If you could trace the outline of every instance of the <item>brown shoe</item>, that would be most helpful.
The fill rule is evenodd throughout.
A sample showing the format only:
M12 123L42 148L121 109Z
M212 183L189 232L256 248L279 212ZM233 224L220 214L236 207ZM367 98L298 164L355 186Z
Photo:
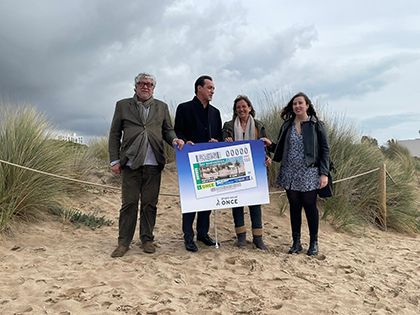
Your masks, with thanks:
M129 250L129 246L119 245L118 245L116 249L112 252L111 257L115 258L116 257L120 257L124 256L125 253Z
M153 242L149 241L148 241L144 243L143 242L142 247L144 252L147 253L152 254L150 253L155 253L156 249L156 248Z

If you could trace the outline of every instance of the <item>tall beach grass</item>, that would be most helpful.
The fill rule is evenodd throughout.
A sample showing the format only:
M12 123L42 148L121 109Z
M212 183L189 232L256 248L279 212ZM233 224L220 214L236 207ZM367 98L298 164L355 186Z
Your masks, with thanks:
M61 141L54 140L54 129L43 114L38 114L34 108L28 105L13 105L7 102L0 102L0 159L6 161L44 172L67 176L75 175L72 167L80 154L78 149L69 147L68 143ZM13 221L19 219L30 221L41 217L50 208L56 206L63 195L72 185L71 183L2 163L0 163L0 231L11 230Z
M371 141L360 142L361 137L354 123L343 116L328 112L325 106L315 101L315 107L320 119L326 123L329 139L332 159L338 171L333 176L333 180L346 178L378 168L385 163L389 174L387 178L387 226L397 231L407 233L420 233L420 224L418 179L419 161L413 158L405 148L392 141L385 147L380 148ZM9 104L0 103L0 159L42 171L77 178L84 178L97 169L109 172L108 137L102 137L90 143L88 147L54 140L54 130L44 115L38 114L35 109L29 106L18 106L13 107ZM40 217L46 210L57 208L61 197L66 194L73 194L82 187L68 182L0 163L0 231L8 230L15 219L33 220ZM320 201L322 218L338 228L355 231L362 229L368 224L378 226L379 206L379 172L375 171L364 176L350 179L334 184L334 197ZM292 95L272 94L266 93L265 98L257 103L257 118L265 124L268 136L273 141L277 141L278 132L282 123L280 111ZM274 162L268 169L268 179L270 186L274 187L279 165ZM164 147L168 163L175 160L174 150L169 145ZM287 202L283 194L280 212L287 210ZM119 184L119 176L114 184Z

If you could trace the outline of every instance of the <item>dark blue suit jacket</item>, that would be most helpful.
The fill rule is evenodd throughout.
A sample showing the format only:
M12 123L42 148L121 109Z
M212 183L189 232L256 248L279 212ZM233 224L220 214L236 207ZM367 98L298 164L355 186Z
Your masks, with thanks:
M223 141L222 136L222 123L219 109L209 104L205 110L200 100L195 96L191 101L179 104L176 111L175 124L174 128L178 138L184 140L184 142L190 141L197 143L207 142L212 138L216 139L219 141Z

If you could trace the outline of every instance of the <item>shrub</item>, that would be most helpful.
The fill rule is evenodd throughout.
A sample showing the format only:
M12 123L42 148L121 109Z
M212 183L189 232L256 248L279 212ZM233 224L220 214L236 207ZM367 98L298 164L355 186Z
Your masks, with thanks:
M52 213L61 217L65 220L74 223L80 223L94 230L103 226L109 226L114 224L114 222L105 218L105 216L99 217L93 213L87 214L82 213L80 210L74 209L64 209L57 207L51 209Z
M22 105L12 108L12 104L1 102L0 107L0 159L6 161L41 171L65 176L70 174L70 167L74 161L77 150L70 148L67 142L54 140L54 131L51 124L47 122L44 115L37 114L33 107ZM0 232L11 227L10 223L16 218L30 220L38 218L45 210L57 204L61 196L71 185L70 183L38 173L2 163L0 163Z

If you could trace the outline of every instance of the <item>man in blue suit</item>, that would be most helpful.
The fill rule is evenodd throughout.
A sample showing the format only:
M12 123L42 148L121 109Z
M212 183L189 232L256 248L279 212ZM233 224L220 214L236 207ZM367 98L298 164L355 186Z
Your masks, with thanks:
M195 97L190 101L179 104L176 111L175 126L174 128L178 138L189 144L194 145L194 143L222 141L222 122L219 110L210 104L215 90L212 77L205 75L198 78L195 83ZM197 240L202 242L208 246L216 245L208 234L211 211L203 211L198 213L197 218ZM183 229L185 246L188 251L196 252L198 249L194 241L193 223L196 215L196 212L183 214L182 229Z

